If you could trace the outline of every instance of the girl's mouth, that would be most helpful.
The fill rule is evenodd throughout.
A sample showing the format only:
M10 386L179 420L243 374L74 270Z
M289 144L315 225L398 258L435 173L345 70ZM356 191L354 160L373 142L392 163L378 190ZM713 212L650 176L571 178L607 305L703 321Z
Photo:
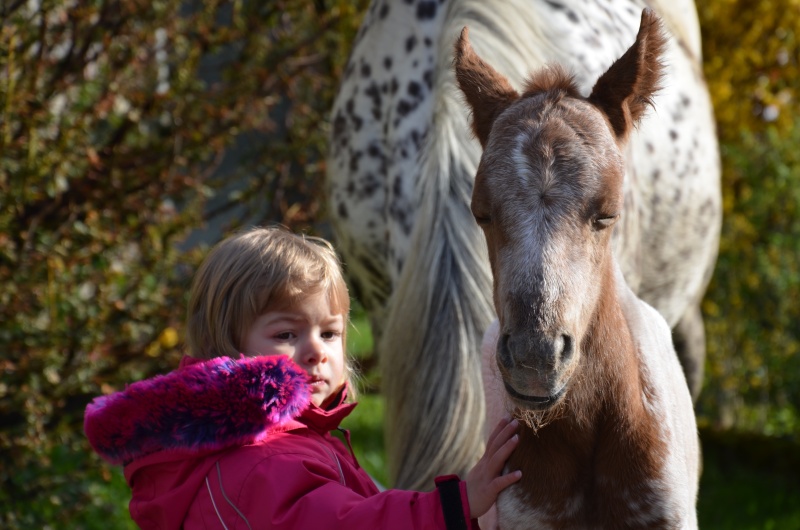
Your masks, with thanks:
M317 387L321 386L325 384L325 380L323 378L314 376L310 376L308 381L311 386L313 387Z

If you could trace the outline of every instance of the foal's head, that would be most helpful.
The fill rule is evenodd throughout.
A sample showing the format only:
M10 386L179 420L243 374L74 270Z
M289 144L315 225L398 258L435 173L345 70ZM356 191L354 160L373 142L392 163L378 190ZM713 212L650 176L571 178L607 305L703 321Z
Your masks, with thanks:
M651 101L661 75L660 57L666 42L658 18L649 10L644 10L635 44L598 79L589 98L581 97L571 76L558 66L535 73L521 95L512 88L506 79L476 56L469 43L466 27L457 42L455 65L458 82L473 113L473 129L484 150L476 175L471 208L486 238L494 280L494 301L500 323L496 360L508 394L518 407L529 410L546 410L561 401L581 360L581 349L598 306L606 293L602 292L604 275L612 274L611 229L622 212L625 167L621 147Z

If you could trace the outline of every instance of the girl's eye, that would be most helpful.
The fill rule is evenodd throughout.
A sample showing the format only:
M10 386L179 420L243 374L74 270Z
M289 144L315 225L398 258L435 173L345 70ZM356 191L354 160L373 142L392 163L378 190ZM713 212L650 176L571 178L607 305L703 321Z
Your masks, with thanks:
M321 335L323 339L327 340L331 340L335 339L340 336L340 333L336 331L326 331L321 334Z
M279 333L273 336L277 339L280 340L291 340L294 336L295 335L291 332L287 331L285 332Z

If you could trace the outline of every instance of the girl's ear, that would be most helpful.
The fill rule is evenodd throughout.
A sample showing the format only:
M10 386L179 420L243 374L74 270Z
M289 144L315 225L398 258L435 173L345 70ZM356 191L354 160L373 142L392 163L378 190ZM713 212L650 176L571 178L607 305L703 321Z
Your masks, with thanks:
M455 71L458 84L472 110L472 124L473 130L481 145L485 148L488 141L488 137L495 119L510 105L519 98L519 94L511 86L507 79L482 60L473 50L468 40L468 28L464 27L455 45Z

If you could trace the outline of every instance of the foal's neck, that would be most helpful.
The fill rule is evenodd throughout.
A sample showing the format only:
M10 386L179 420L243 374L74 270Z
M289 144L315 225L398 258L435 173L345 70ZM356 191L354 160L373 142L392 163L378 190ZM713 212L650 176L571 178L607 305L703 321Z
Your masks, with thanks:
M643 397L648 391L647 382L642 376L637 346L619 300L615 272L611 269L603 278L603 297L582 343L581 367L573 378L561 409L554 420L535 431L528 428L522 428L520 447L530 447L528 451L515 451L510 466L519 465L523 471L523 480L533 479L522 487L546 498L556 499L573 492L576 487L585 488L588 495L594 487L601 488L599 480L608 485L620 482L628 485L643 482L658 472L662 453L657 432L657 420L645 408Z

